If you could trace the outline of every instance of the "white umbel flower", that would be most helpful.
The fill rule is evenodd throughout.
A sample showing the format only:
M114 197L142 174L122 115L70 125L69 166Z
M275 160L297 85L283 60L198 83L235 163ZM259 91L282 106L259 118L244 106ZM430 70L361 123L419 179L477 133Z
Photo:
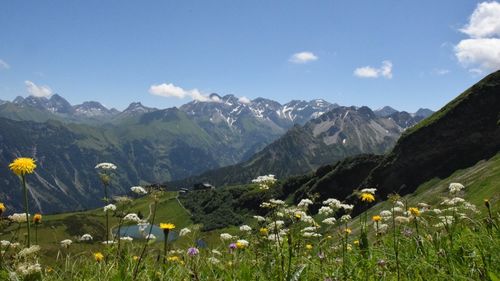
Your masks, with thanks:
M377 189L375 188L364 188L366 189L362 189L361 192L362 193L369 193L374 195Z
M189 228L182 228L179 233L179 237L180 235L181 237L186 235L192 232L191 231Z
M133 240L133 238L128 236L123 236L125 237L120 237L120 240L126 242L132 242Z
M307 208L308 206L313 204L312 200L308 199L302 199L298 204L297 206L303 208Z
M249 232L253 229L249 226L247 225L243 225L239 227L240 231L247 232Z
M113 211L115 211L117 207L115 207L117 206L113 204L109 204L107 205L103 208L104 210L104 212Z
M318 214L323 215L329 215L335 212L334 211L330 206L323 206L318 210Z
M140 222L141 220L138 216L138 215L134 213L130 213L126 215L123 219L125 221L136 222Z
M459 183L450 183L449 187L448 187L450 195L451 194L455 194L459 192L466 187L463 187L465 186Z
M112 163L102 162L104 163L100 163L95 166L95 169L110 170L116 170L117 168L118 167L114 164Z
M18 223L22 223L26 222L26 213L15 213L7 217L10 219L10 220ZM27 216L30 217L30 215Z
M220 235L220 239L223 240L229 240L233 239L233 236L228 233L221 233Z
M32 255L39 251L42 248L38 245L34 245L30 247L22 249L17 255L19 257L27 257Z
M257 221L262 222L266 220L265 218L261 216L256 215L252 217L255 218Z
M143 187L139 186L134 186L130 188L132 192L133 192L140 195L144 195L148 193Z
M89 241L93 240L93 237L89 234L86 234L82 235L79 239L79 241Z
M69 239L64 239L66 240L62 240L60 243L61 247L68 248L69 248L69 247L73 242L73 241Z
M334 217L331 217L324 219L322 222L329 225L334 225L336 223L336 219Z

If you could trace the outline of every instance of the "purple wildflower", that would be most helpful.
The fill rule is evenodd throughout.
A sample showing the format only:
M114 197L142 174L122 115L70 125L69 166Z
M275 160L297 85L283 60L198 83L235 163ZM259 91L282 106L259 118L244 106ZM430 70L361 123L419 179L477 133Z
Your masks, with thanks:
M192 247L187 250L187 254L192 257L197 255L199 254L199 250L197 248L193 247Z
M231 243L229 246L230 249L233 250L237 248L237 247L236 243Z

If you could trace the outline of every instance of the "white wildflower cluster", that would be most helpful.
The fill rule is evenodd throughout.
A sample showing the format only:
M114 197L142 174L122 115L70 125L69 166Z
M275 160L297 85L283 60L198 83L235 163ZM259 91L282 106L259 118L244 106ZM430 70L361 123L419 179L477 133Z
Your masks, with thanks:
M465 188L464 185L463 185L459 183L450 183L449 187L448 188L450 194L456 194L458 193Z
M32 264L28 263L24 263L19 265L18 265L16 269L16 273L22 276L28 276L41 272L41 265L37 263Z
M388 225L383 223L379 223L378 226L375 222L373 225L375 232L378 232L379 234L383 234L387 232L388 228Z
M323 205L328 206L334 210L337 210L341 208L342 207L342 203L338 200L334 198L330 198L324 201L323 200Z
M192 232L191 231L189 228L182 228L179 233L179 237L180 235L181 237L186 235Z
M145 237L146 240L156 240L156 236L155 235L151 233L152 234L147 234Z
M334 225L336 223L336 219L334 217L330 217L325 219L322 221L324 224L330 225Z
M307 209L309 205L312 205L313 203L313 201L309 199L302 199L298 204L297 206L300 208L302 208Z
M28 248L25 248L18 252L17 255L18 257L22 257L25 258L30 256L38 252L41 248L39 245L34 245Z
M235 237L231 235L232 234L226 233L221 233L220 235L220 239L223 240L231 240Z
M272 230L276 229L280 229L284 226L285 222L281 220L276 220L278 221L272 222L267 226L267 228Z
M113 204L109 204L107 205L103 208L104 210L104 212L113 211L115 211L117 209L116 205Z
M263 222L267 220L262 216L255 215L255 216L252 217L258 221L259 222Z
M208 262L214 265L216 265L220 263L220 260L215 257L210 257L206 260L208 260Z
M246 225L243 225L239 227L240 231L247 232L253 231L252 230L252 228L250 226Z
M366 188L364 189L363 189L359 192L364 193L369 193L373 195L375 194L377 189L375 188Z
M329 206L323 206L318 210L318 214L322 215L326 215L326 216L330 215L334 213L334 210Z
M408 217L404 216L396 216L394 219L396 223L402 224L406 224L410 222L410 219Z
M83 234L79 239L79 241L92 241L93 239L93 237L89 234Z
M395 204L396 207L403 208L405 207L404 203L400 201L396 201Z
M302 236L306 238L317 237L321 237L322 235L318 233L314 232L304 232L303 231Z
M441 228L450 226L454 221L454 217L452 216L439 216L438 218L441 222L434 225L437 228Z
M455 197L450 199L446 199L440 204L444 205L449 206L456 206L460 204L465 202L466 201L462 198L458 197Z
M351 220L352 219L351 216L346 214L347 215L343 215L340 219L341 222L344 223L345 223Z
M11 220L11 221L19 223L23 223L26 222L26 213L15 213L7 217ZM27 216L30 217L30 215Z
M73 242L73 241L69 239L64 239L66 240L62 240L60 243L61 247L68 248L70 247Z
M110 170L116 170L117 168L118 167L114 164L112 163L102 162L104 163L100 163L95 166L95 169Z
M259 184L259 188L265 190L269 189L271 187L275 184L277 180L273 174L269 174L269 175L260 176L255 179L252 180L252 183L256 183Z
M116 243L116 242L112 240L107 240L109 241L103 241L102 244L105 245L112 245Z
M128 236L123 236L125 237L120 237L120 240L124 242L132 242L133 240L133 238Z
M394 207L391 209L392 213L396 214L397 213L401 214L405 212L403 208L398 206Z
M288 234L288 229L282 229L278 231L278 234L274 233L270 234L267 238L269 241L273 241L277 242L279 241L283 241L284 237ZM277 246L279 246L278 243L274 245Z
M285 202L283 200L275 199L270 199L268 202L264 202L260 204L260 207L263 208L275 208L285 206Z
M134 186L130 188L131 191L139 195L144 195L148 193L143 187L139 186Z
M342 204L339 206L347 212L349 212L353 210L354 206L355 205L349 204Z
M8 247L13 248L18 248L20 245L20 243L16 242L12 243L9 241L5 240L1 240L0 243L1 247L6 248Z
M380 216L381 216L383 220L387 220L392 217L392 212L388 210L384 210L380 212Z
M126 215L123 219L125 221L134 222L138 223L142 221L141 220L137 214L133 213L130 213Z
M248 241L243 239L238 239L236 243L242 245L244 247L245 247L249 246L249 242Z

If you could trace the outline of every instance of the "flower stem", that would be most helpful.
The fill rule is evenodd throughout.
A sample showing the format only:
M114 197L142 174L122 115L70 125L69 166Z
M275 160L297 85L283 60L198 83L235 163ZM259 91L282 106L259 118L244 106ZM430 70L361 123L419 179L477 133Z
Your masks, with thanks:
M138 272L139 266L144 256L146 250L149 243L148 244L151 235L152 229L154 223L156 212L157 205L157 201L156 198L154 202L153 209L152 220L151 220L149 233L144 244L144 246L141 252L141 254L137 263L134 270L133 279L131 280L136 280Z
M25 210L26 219L27 227L27 247L29 248L31 243L30 242L30 228L29 213L28 192L26 184L26 180L25 175L22 175L22 181L24 192Z

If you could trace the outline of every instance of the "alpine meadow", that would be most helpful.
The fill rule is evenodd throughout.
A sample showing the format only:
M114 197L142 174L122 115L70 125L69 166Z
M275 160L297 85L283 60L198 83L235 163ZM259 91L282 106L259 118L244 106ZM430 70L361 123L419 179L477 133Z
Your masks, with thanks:
M189 1L38 1L30 0L0 3L0 281L137 281L274 280L278 281L391 280L500 280L500 5L499 1L431 0L395 3L388 1Z

